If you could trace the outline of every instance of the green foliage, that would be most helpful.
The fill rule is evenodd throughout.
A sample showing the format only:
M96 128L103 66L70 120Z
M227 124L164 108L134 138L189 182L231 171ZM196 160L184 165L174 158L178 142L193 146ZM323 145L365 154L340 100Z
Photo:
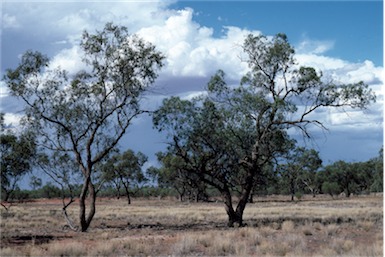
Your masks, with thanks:
M294 197L298 191L310 191L314 196L316 193L316 173L318 169L322 166L322 161L319 156L318 152L313 149L306 149L302 147L298 147L293 150L289 152L284 163L278 166L278 168L282 177L282 184L289 188L288 192L290 192L292 201L294 201Z
M30 180L30 185L34 190L42 186L42 179L35 176L32 176Z
M154 180L160 188L166 188L173 189L177 194L180 201L189 200L193 200L197 201L204 200L204 201L208 199L207 191L207 187L204 183L200 181L196 174L192 172L187 172L184 170L186 165L184 159L174 155L170 154L164 154L160 152L157 155L158 160L161 164L161 168L150 167L147 172Z
M383 192L383 161L384 163L383 156L383 146L379 152L379 155L375 158L374 158L369 161L374 167L374 171L372 185L371 183L370 190L372 192Z
M322 191L327 194L331 195L332 197L341 193L341 190L337 182L329 182L327 181L322 184Z
M153 117L154 126L159 130L169 132L170 145L164 156L172 155L179 159L177 171L196 174L196 179L214 187L223 195L230 225L235 222L242 224L243 210L255 185L262 182L261 176L269 165L293 148L294 142L287 133L288 129L296 128L302 132L305 137L311 137L308 127L312 125L324 128L322 123L309 117L315 110L331 107L341 107L364 108L376 99L368 86L361 82L347 85L336 85L322 80L322 73L318 74L313 67L296 67L294 57L294 49L284 34L278 34L272 38L261 35L250 35L246 37L243 46L250 72L245 75L237 87L227 85L224 72L220 70L212 77L207 87L208 95L197 97L191 100L182 100L176 97L165 99L162 105ZM286 166L296 174L290 182L294 189L293 181L303 177L302 183L315 192L315 171L322 165L315 151L299 153L300 160L294 160L295 164ZM233 208L231 195L235 193L240 197L235 211ZM295 189L291 190L294 198ZM190 179L190 175L183 177ZM298 105L305 107L300 109Z
M96 190L93 179L96 172L95 166L106 158L117 145L131 123L133 119L144 112L140 107L140 97L155 80L158 76L157 72L163 65L164 56L156 50L154 46L133 35L129 35L126 28L107 23L102 31L92 34L84 32L80 45L82 60L87 68L70 76L66 71L51 66L47 57L38 52L29 51L24 54L18 67L14 70L8 69L4 79L12 95L21 98L26 104L26 118L25 123L36 136L46 152L50 151L65 153L71 153L80 168L84 185L80 197L80 225L82 232L87 229L95 213ZM87 194L90 199L88 211L86 216L86 198Z
M8 200L12 193L17 187L20 180L25 174L31 171L33 164L32 165L36 151L36 146L34 138L30 133L24 132L18 135L10 130L5 130L5 126L4 122L3 113L0 114L1 120L0 151L1 160L0 161L1 183L1 200L6 201Z
M100 168L102 172L102 180L115 186L117 191L118 199L120 196L120 189L122 185L124 186L128 200L129 205L130 203L130 190L136 190L140 188L147 180L142 169L142 167L147 160L147 157L143 153L139 152L135 154L131 149L121 153L117 153L110 157Z
M383 192L383 158L381 150L378 157L371 159L365 162L357 162L349 163L342 161L338 161L323 168L317 175L318 179L317 183L322 185L322 192L325 193L323 184L328 183L336 183L339 189L339 193L344 192L348 198L352 193L357 194L367 194L371 192Z

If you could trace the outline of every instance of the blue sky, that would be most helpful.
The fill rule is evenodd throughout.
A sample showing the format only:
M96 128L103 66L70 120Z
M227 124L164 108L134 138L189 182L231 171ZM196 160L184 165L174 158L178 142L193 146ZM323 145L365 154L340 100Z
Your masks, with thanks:
M55 2L15 1L2 1L1 44L1 76L7 68L15 68L22 53L29 49L38 50L49 55L53 65L59 66L73 74L82 68L78 43L83 29L92 32L103 27L106 22L112 21L117 24L126 26L131 33L135 33L156 45L167 57L166 64L152 90L143 102L143 106L149 109L156 109L164 97L175 95L186 98L202 93L210 77L218 69L223 69L232 83L236 83L247 70L247 64L239 62L240 46L246 34L253 33L262 33L269 36L282 32L287 34L291 43L295 46L297 62L302 65L310 65L323 72L325 79L329 79L342 83L350 83L362 80L369 85L378 95L377 103L364 112L348 110L343 111L327 110L317 113L318 117L330 130L326 132L314 129L315 141L307 144L319 151L325 163L342 159L348 161L364 161L376 156L383 143L383 10L382 1L364 1L360 2L332 1L311 2L297 1L180 1L73 1L60 0ZM154 153L165 148L165 138L152 129L151 119L144 116L136 120L121 143L123 149L131 148L136 151L141 151L150 157L148 165L156 164ZM6 112L6 121L16 126L23 109L21 103L10 97L4 84L0 84L0 111Z
M328 55L355 62L368 59L379 65L383 65L383 1L262 1L215 1L207 3L206 1L183 1L175 3L172 7L179 8L191 7L196 14L193 19L206 26L213 27L215 31L214 36L221 37L222 26L237 26L243 28L260 30L265 34L271 35L281 32L286 33L293 44L298 44L305 39L315 39L334 42L334 47L328 51Z

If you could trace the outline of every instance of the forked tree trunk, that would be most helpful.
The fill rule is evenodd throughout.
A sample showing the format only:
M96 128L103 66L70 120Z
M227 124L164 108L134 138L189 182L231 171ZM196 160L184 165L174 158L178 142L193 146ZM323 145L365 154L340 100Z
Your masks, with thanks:
M234 227L235 222L236 223L241 227L243 226L243 213L246 206L247 201L249 197L250 196L246 194L242 195L237 205L237 207L235 211L233 207L231 194L229 190L226 190L223 194L222 193L225 205L225 209L228 216L228 227Z
M226 188L222 193L223 201L224 199L225 209L228 216L228 227L233 227L234 225L234 223L239 223L239 218L237 217L232 204L232 199L230 191ZM242 224L242 221L241 222Z
M228 226L233 228L234 224L234 223L238 223L240 228L244 225L243 222L243 214L246 206L250 197L251 192L254 184L253 175L253 170L250 170L247 178L245 182L247 182L246 183L243 189L237 205L236 210L234 210L232 203L232 199L230 191L227 187L223 190L222 195L222 196L224 200L226 212L228 216Z
M79 211L80 226L81 232L86 232L90 225L93 218L95 214L96 208L95 209L96 197L96 192L93 184L92 184L90 176L87 176L87 177L84 182L81 193L79 198L79 202L80 212ZM88 192L89 206L89 210L88 215L86 212L87 198L87 194Z
M244 188L241 196L238 203L236 210L236 215L240 227L243 226L243 213L250 197L251 192L254 184L253 180L253 176L251 172L250 172L248 177L246 181L246 184Z
M127 200L128 205L132 204L131 203L131 200L129 191L128 182L127 184L123 182L122 182L126 192Z

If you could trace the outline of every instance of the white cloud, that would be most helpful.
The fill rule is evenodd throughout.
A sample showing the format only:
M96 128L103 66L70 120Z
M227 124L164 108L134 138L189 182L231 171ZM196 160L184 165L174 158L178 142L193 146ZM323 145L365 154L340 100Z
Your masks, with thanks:
M22 114L18 113L19 114L11 113L5 113L4 116L4 124L8 127L16 131L20 124L20 121L23 116Z
M346 81L346 83L353 83L357 81L357 79L361 80L366 83L370 84L375 83L379 83L379 82L383 83L383 68L381 67L375 67L373 63L373 62L367 60L362 63L347 65L343 71L339 74L342 81Z
M32 42L40 38L44 38L46 42L51 43L65 40L77 45L78 40L84 30L94 31L103 27L105 23L110 22L127 26L130 32L134 32L145 26L150 26L158 23L163 20L165 15L169 12L166 7L173 1L159 1L156 0L152 1L48 1L27 1L17 2L7 1L2 4L3 12L2 23L3 27L13 28L17 27L24 33L32 36L28 39Z
M213 29L198 24L192 20L193 14L193 9L184 9L173 13L161 24L140 29L137 33L144 39L156 45L158 49L165 53L167 61L166 73L173 76L209 76L215 73L219 69L223 69L230 78L240 78L241 74L244 74L247 69L246 63L241 63L239 58L241 51L240 47L246 35L250 33L258 34L260 31L251 31L245 30L235 27L225 27L225 35L221 38L213 38Z
M322 54L328 51L329 50L333 49L334 45L334 41L328 40L324 41L320 40L316 40L306 39L302 41L301 41L297 47L296 48L297 53L316 54Z
M321 55L317 55L313 53L297 53L295 57L299 64L302 65L306 66L315 67L322 71L329 70L333 70L340 69L346 67L349 63L346 61L339 59L325 56Z
M352 128L357 127L363 128L364 127L366 128L377 127L376 124L379 125L378 120L376 116L372 116L370 112L355 111L350 110L345 112L339 111L335 111L330 113L329 117L329 121L332 126L339 127L347 127L345 126L354 127Z
M325 56L321 55L311 54L313 53L307 54L303 53L296 55L296 59L300 65L313 67L320 71L322 71L325 76L326 77L336 82L343 83L354 83L360 81L362 81L368 84L381 83L383 82L383 68L374 66L373 62L367 60L361 63L351 63L347 61L340 59Z
M72 46L74 47L68 49L64 49L61 51L53 58L52 59L50 64L53 69L60 67L62 70L66 70L69 74L69 75L73 75L77 73L79 71L83 69L86 69L86 65L82 62L81 57L82 59L82 54L81 49L77 46Z
M382 127L384 96L383 92L384 78L383 67L376 67L372 62L367 60L360 63L353 63L339 59L311 53L309 54L304 53L295 55L299 65L311 66L322 72L326 81L332 81L333 83L348 84L355 83L362 81L368 85L377 96L377 101L369 106L367 111L354 110L346 109L343 111L335 109L331 109L326 113L317 116L317 119L323 120L327 126L329 126L335 130L344 130L348 131L353 129L364 130L377 129Z

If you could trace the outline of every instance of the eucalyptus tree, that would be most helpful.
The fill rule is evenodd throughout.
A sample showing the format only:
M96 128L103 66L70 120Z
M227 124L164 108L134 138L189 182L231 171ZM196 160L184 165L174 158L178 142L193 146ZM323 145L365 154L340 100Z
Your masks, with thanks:
M123 184L125 190L127 198L127 203L131 204L130 192L130 188L137 187L147 181L147 179L142 169L143 165L149 159L144 154L140 152L136 153L131 150L126 150L125 152L112 155L101 167L102 175L103 179L107 182L111 182L115 185L118 192L118 197L120 197L120 189Z
M312 114L321 108L365 108L375 100L375 96L364 82L349 84L337 84L332 81L325 81L322 77L322 73L311 67L299 67L294 60L294 51L285 34L278 34L271 38L261 35L251 35L247 36L242 47L245 54L244 60L248 65L250 71L242 79L240 85L235 87L227 84L224 72L220 71L214 75L208 85L208 96L190 101L173 98L166 100L154 116L154 124L160 130L168 130L171 141L168 150L186 160L185 171L197 173L200 179L213 186L222 193L229 219L228 225L232 227L235 222L242 226L243 213L252 190L266 166L271 164L279 157L293 147L293 142L288 133L288 129L298 129L306 139L312 136L309 129L315 126L326 129L323 123ZM231 195L239 196L234 210Z
M374 171L373 182L371 186L371 191L374 192L383 192L383 173L384 169L383 164L384 164L383 153L383 147L382 147L379 152L378 156L370 160L370 162L372 162L374 166Z
M32 170L33 162L36 152L36 144L32 135L25 131L19 134L10 130L6 129L6 126L4 122L4 114L0 112L0 127L1 131L0 138L0 156L1 192L1 201L8 201L14 191L17 187L22 177Z
M313 149L307 149L303 147L298 147L293 150L289 152L285 159L285 163L279 165L280 173L282 177L286 181L286 185L289 187L289 191L291 195L291 201L294 201L294 197L298 190L304 187L311 191L314 197L317 189L316 184L316 172L322 165L322 161L319 156L318 152Z
M140 106L141 96L157 77L157 70L161 68L164 57L155 47L134 35L130 35L125 27L116 26L111 23L107 23L102 31L91 34L84 31L80 45L85 69L71 76L64 70L50 66L49 58L38 52L28 51L22 56L20 64L16 69L8 70L4 79L12 95L22 99L26 105L25 111L30 127L38 137L42 146L48 151L71 152L79 167L82 175L82 188L79 198L79 226L81 231L86 231L90 225L95 213L96 192L92 178L95 171L95 165L103 160L117 145L134 119L144 112ZM86 201L88 195L89 201Z
M157 155L158 160L161 165L160 167L150 167L147 171L148 175L151 176L158 185L158 187L166 188L170 188L174 189L177 193L180 201L190 200L194 200L197 202L200 200L207 200L207 188L206 184L202 182L196 174L192 172L185 172L186 163L184 159L171 153L166 153L159 152Z

